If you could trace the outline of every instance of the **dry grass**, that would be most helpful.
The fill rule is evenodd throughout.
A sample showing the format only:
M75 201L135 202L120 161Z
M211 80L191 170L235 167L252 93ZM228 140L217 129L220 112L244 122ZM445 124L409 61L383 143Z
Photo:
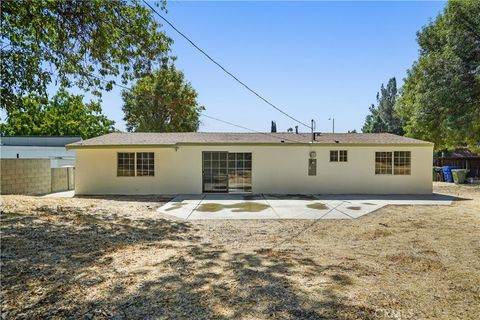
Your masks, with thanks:
M1 210L2 251L1 316L10 319L71 318L218 319L480 319L480 187L436 184L434 190L465 198L451 206L390 206L355 220L290 221L286 220L181 222L158 216L155 211L164 198L130 198L124 201L96 198L53 199L18 196L3 196Z

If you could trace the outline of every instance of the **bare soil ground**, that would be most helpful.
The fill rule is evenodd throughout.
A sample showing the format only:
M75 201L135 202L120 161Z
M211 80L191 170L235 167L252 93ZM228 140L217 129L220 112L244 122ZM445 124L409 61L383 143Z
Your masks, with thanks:
M180 221L158 216L155 210L167 199L156 197L54 199L23 196L3 196L1 206L1 309L3 319L128 319L448 319L480 319L480 187L435 183L435 191L455 195L462 198L451 206L389 206L356 220L306 221L283 220L225 221Z

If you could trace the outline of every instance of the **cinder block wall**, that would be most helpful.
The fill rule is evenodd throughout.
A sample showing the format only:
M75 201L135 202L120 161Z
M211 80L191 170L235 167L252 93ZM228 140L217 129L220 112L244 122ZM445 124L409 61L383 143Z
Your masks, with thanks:
M1 172L1 194L39 194L51 192L51 178L50 159L1 159L0 163L1 167L0 174Z
M73 190L75 187L75 168L73 167L69 167L68 170L68 190Z
M55 192L64 191L69 189L69 181L68 168L52 168L51 171L51 192Z

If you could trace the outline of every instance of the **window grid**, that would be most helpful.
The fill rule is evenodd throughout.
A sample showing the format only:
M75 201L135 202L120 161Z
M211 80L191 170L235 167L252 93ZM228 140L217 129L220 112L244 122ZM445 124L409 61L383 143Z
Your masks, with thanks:
M228 170L229 188L230 192L250 192L252 187L251 182L252 157L251 153L228 153Z
M117 176L135 176L135 153L118 153L117 156Z
M117 176L121 177L124 176L154 176L154 152L141 152L137 153L129 152L127 153L117 153Z
M375 155L375 174L392 174L392 152L376 152Z
M347 162L348 160L348 154L347 150L330 150L330 162Z
M229 192L251 192L252 187L251 183L252 153L219 152L203 151L203 189L208 192L213 191L225 192L224 187L227 187Z
M136 168L137 170L136 175L139 176L154 176L154 153L152 152L140 152L136 154Z
M395 151L394 154L394 175L410 175L411 173L411 152L409 151Z
M338 162L338 150L331 150L330 153L330 162Z

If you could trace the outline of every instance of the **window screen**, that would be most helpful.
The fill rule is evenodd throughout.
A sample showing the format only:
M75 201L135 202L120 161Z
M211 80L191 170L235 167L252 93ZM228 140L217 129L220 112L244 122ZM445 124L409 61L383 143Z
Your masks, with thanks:
M311 176L316 176L317 172L317 159L309 159L308 162L308 175Z
M135 176L135 153L117 153L117 176Z
M347 150L331 150L330 153L330 162L347 162L348 160L347 154Z
M410 175L411 171L411 152L409 151L395 151L394 154L394 175Z
M330 153L330 162L338 162L338 150L331 150Z
M141 152L136 154L137 158L136 160L137 172L136 176L154 176L154 153L152 152Z
M376 152L375 155L375 174L392 174L392 152Z

